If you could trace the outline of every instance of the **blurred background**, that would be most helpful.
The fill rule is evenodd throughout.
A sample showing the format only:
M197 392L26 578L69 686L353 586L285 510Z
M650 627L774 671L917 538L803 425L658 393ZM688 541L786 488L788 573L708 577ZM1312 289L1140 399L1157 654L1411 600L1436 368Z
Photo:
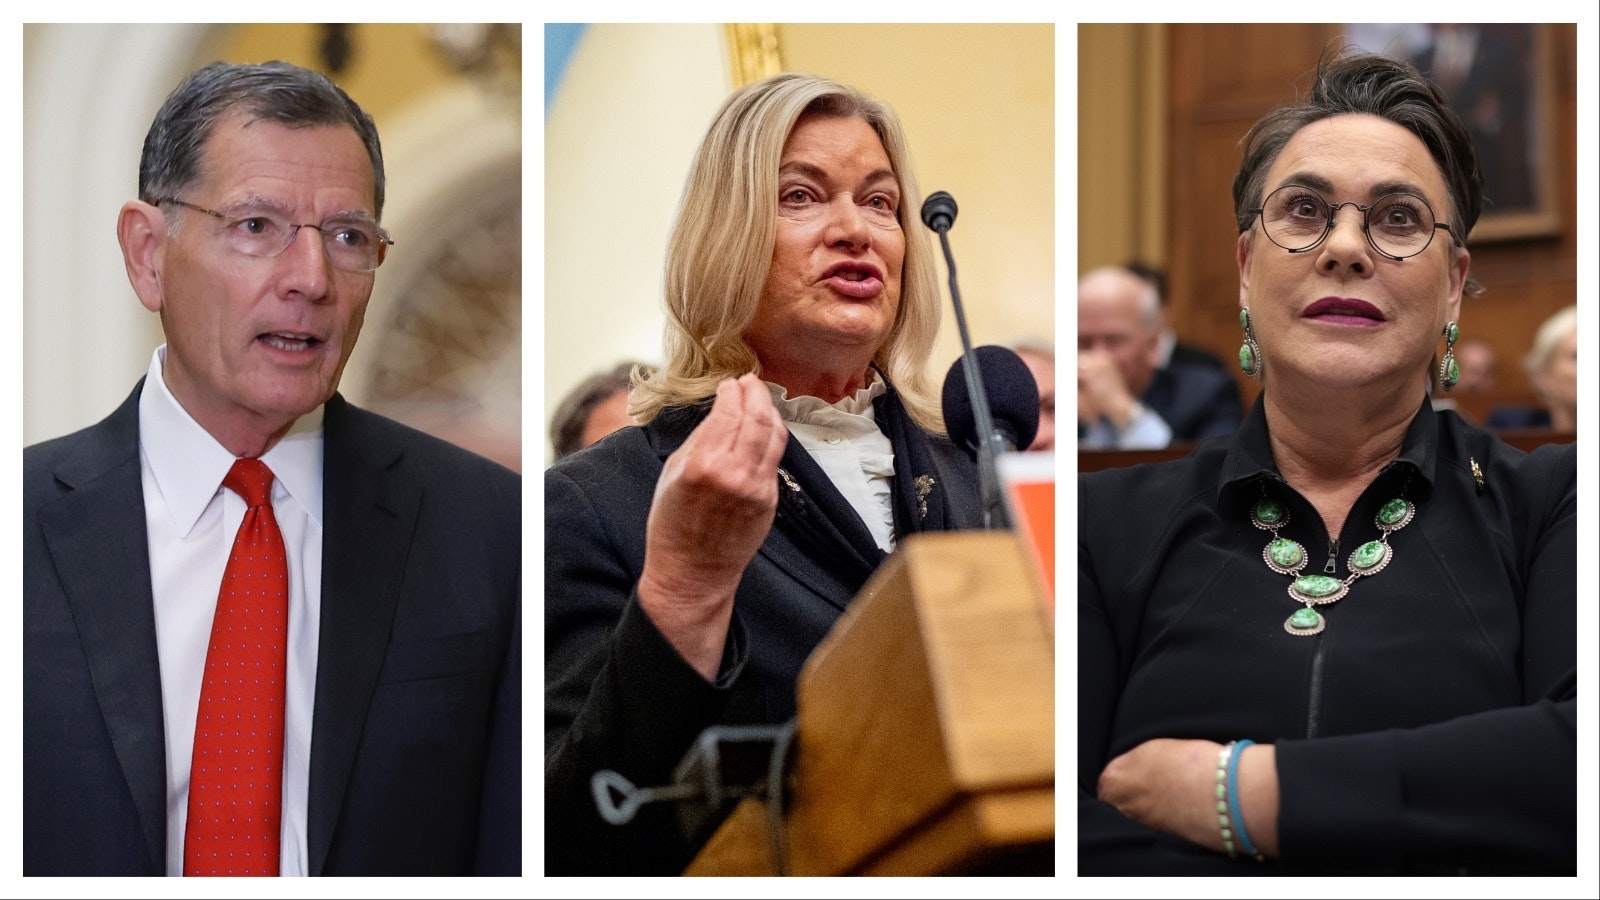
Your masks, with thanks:
M1323 24L1087 24L1078 26L1078 273L1137 260L1165 270L1174 326L1179 339L1234 361L1240 342L1232 183L1239 161L1238 141L1263 112L1303 94L1323 49L1343 41L1411 60L1438 80L1472 130L1486 174L1487 210L1469 239L1473 273L1486 291L1463 302L1461 339L1486 342L1496 377L1476 388L1464 383L1446 398L1479 424L1497 407L1535 407L1539 403L1522 363L1546 317L1577 302L1579 248L1592 249L1592 234L1580 246L1578 233L1576 25L1568 24L1463 26ZM1247 407L1258 388L1233 366Z
M389 180L383 223L397 241L377 275L361 338L344 373L340 391L351 400L521 469L521 177L521 25L479 24L279 24L24 25L24 444L55 437L99 421L125 398L162 339L158 318L142 308L127 281L114 231L120 206L136 196L139 155L149 123L165 97L189 72L213 60L248 63L277 59L322 71L376 119Z
M666 25L545 25L544 413L547 419L574 385L626 358L654 364L660 360L662 271L667 237L694 151L722 100L736 88L782 70L819 74L859 87L891 104L903 120L921 190L950 192L960 207L949 236L973 344L1053 338L1055 330L1055 29L1052 25L722 24ZM907 239L929 240L938 256L944 325L929 369L936 385L960 353L959 333L949 306L947 275L934 233L921 228Z

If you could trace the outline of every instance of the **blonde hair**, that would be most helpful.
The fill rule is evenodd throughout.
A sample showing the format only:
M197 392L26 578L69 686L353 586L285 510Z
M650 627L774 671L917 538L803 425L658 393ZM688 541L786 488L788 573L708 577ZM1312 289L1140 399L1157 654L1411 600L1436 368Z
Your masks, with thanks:
M1523 360L1524 367L1530 378L1537 378L1549 363L1558 345L1570 333L1576 332L1578 325L1576 305L1563 308L1546 320L1537 331L1530 351Z
M816 76L784 73L747 86L732 95L722 104L693 161L668 246L665 273L664 364L646 379L636 379L629 413L643 424L666 408L693 404L713 396L720 381L760 370L760 362L743 336L755 318L771 262L776 236L779 170L783 148L795 123L805 114L862 119L872 126L882 143L904 200L896 214L906 239L898 310L889 334L872 361L888 377L912 417L925 428L943 433L937 395L924 372L939 326L939 299L931 246L919 230L919 194L901 124L891 107L854 88Z

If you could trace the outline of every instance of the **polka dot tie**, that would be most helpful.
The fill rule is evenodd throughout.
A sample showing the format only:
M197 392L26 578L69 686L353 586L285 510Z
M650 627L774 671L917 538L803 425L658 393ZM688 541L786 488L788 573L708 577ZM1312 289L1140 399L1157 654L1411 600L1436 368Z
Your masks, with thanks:
M287 565L283 540L271 506L272 471L257 459L237 459L222 485L242 497L248 506L226 565L213 622L195 732L184 849L185 876L278 875L281 814L285 659L288 603Z

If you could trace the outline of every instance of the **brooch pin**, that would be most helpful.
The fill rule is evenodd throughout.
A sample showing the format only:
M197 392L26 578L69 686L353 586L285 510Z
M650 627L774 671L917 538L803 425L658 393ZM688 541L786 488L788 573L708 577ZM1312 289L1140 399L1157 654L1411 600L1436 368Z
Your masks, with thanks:
M1486 488L1484 476L1478 463L1474 457L1469 457L1469 461L1473 477L1476 487L1476 493L1481 496L1485 493Z
M928 511L927 498L934 488L936 479L929 475L920 475L914 480L920 518L925 519Z
M781 467L778 470L778 474L786 485L793 493L798 494L802 493L802 489L798 484L786 470Z

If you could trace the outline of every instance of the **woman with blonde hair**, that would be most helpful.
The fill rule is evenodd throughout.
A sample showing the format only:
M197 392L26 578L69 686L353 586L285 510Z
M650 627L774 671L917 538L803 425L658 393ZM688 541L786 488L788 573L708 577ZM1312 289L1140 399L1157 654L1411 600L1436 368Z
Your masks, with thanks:
M1533 346L1522 361L1529 383L1540 401L1540 408L1499 407L1491 411L1485 427L1492 429L1547 429L1575 433L1577 426L1577 368L1578 318L1576 306L1568 306L1549 317L1536 332Z
M665 279L666 330L663 366L634 385L631 413L639 422L554 465L546 475L546 873L678 873L698 848L682 834L671 804L645 805L627 825L609 825L598 815L591 787L596 772L611 771L640 787L666 784L696 736L711 725L782 723L794 715L796 677L806 658L897 541L914 532L980 526L974 463L942 435L937 405L924 373L939 321L932 253L916 214L920 200L899 120L888 106L852 88L814 76L783 74L746 87L724 102L695 157L668 249Z

